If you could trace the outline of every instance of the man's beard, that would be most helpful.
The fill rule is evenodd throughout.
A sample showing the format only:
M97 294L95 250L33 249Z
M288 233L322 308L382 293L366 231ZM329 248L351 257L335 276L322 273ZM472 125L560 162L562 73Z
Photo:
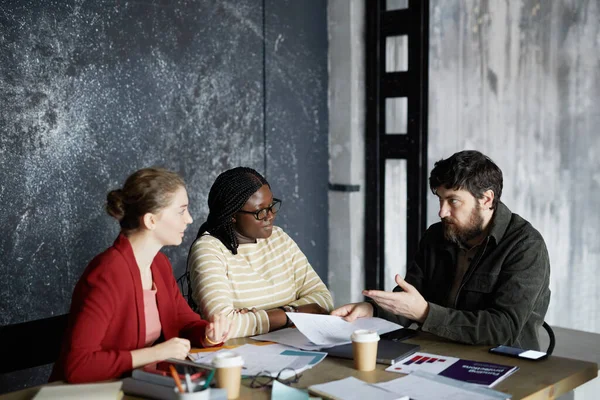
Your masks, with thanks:
M480 208L479 204L476 204L471 213L468 224L464 227L459 226L454 223L450 223L448 217L442 219L445 239L449 241L461 245L465 245L472 240L483 234L483 218L480 214Z

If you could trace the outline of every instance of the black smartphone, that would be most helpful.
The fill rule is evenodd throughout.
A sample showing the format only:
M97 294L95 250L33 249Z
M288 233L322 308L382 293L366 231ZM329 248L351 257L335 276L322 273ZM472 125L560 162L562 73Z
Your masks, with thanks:
M532 350L528 350L509 346L502 345L488 349L490 353L503 355L518 358L530 360L541 360L547 358L547 354L544 352Z

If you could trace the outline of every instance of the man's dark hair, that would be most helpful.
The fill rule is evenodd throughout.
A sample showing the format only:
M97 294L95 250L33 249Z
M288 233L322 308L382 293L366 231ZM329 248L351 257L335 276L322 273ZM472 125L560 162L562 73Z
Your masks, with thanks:
M242 167L236 167L220 174L211 187L208 198L209 214L206 221L202 224L198 232L197 239L206 232L219 239L233 254L237 254L238 242L234 232L232 220L233 215L241 209L250 197L264 185L269 185L265 178L252 168Z
M447 189L458 190L467 190L477 199L482 199L485 191L490 190L494 191L494 197L491 209L495 209L501 197L503 185L503 179L502 172L498 166L488 157L478 151L470 150L465 150L454 154L450 157L446 159L442 159L436 162L430 175L429 182L430 188L435 195L438 188L442 186Z

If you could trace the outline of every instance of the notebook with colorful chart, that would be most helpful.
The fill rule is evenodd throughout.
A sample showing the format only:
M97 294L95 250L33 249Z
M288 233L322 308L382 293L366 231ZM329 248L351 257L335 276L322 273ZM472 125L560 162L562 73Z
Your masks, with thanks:
M474 361L426 353L417 352L392 365L386 371L408 374L415 371L421 371L432 374L435 374L462 381L489 387L492 387L518 370L518 367L485 362Z

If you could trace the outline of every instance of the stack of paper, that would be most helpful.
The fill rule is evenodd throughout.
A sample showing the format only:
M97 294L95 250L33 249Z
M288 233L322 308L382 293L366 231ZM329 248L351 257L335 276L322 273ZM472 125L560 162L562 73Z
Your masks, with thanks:
M290 328L252 337L256 340L272 341L306 350L317 350L351 342L350 337L355 330L364 329L376 331L381 335L402 328L400 325L378 318L360 318L351 323L344 320L340 317L335 316L303 313L286 313L295 325L297 329Z
M277 344L256 346L256 345L247 344L231 350L243 357L244 363L242 370L242 375L249 376L257 375L262 372L269 372L272 376L276 376L281 370L288 369L290 370L285 374L279 376L284 379L296 373L300 373L305 370L311 368L320 362L326 357L327 353L316 352L300 351L292 347ZM191 359L198 364L207 365L211 365L212 360L218 351L207 354L202 352L189 354ZM226 349L221 350L222 351L231 351Z
M437 400L443 398L457 400L505 400L510 399L511 395L452 379L422 372L414 372L407 376L383 383L369 384L353 377L318 385L309 386L309 391L322 396L342 400L376 399L389 400L400 399Z
M442 398L456 400L506 400L511 398L512 396L508 394L472 384L455 380L447 377L421 372L414 372L404 377L390 381L376 384L374 386L396 393L400 393L407 396L412 399L427 400L436 400Z
M314 385L309 387L309 391L320 396L330 398L336 400L370 399L385 400L409 400L409 396L402 396L398 394L365 382L353 377L347 378L323 384Z
M40 390L33 398L37 400L56 400L81 399L83 398L93 400L119 400L123 397L122 386L122 382L110 382L108 383L82 384L56 385L44 386Z

